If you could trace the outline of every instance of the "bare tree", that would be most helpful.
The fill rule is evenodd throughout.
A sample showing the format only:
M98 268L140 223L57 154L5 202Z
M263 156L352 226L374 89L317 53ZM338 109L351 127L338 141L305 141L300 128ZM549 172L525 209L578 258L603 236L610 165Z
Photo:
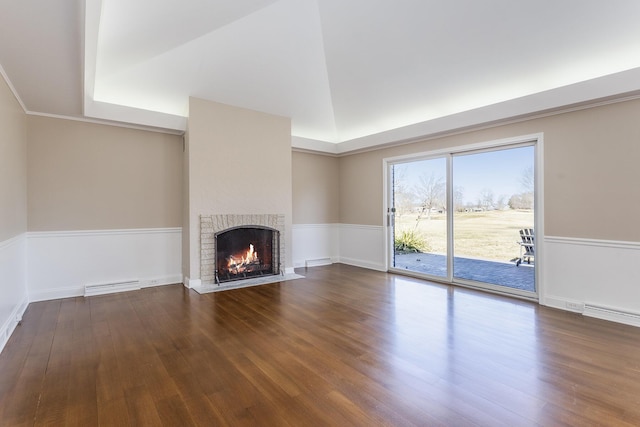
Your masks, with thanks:
M394 194L394 206L396 214L399 217L413 212L414 202L415 197L412 193L405 190L400 191L396 191Z
M416 226L426 213L427 219L431 219L431 212L432 208L440 207L444 207L445 197L445 189L446 189L444 177L440 176L436 178L435 174L428 175L425 173L420 176L419 183L415 189L415 193L420 204L420 211L416 221Z
M522 171L522 175L520 181L523 188L523 192L526 193L533 192L535 187L535 175L533 166L529 166Z
M509 206L513 209L533 209L534 205L535 175L533 165L523 169L520 181L523 190L521 193L512 195L509 201Z
M494 194L492 190L488 188L486 188L481 191L479 202L479 206L486 210L492 209L495 207Z
M508 204L511 209L533 209L534 203L534 192L525 192L523 193L515 194L510 197Z
M406 179L406 168L401 165L395 165L393 168L393 175L394 207L396 210L396 215L401 216L411 212L413 208L415 196L410 189Z
M464 201L464 188L460 186L455 186L453 190L453 207L454 211L461 212L465 210Z

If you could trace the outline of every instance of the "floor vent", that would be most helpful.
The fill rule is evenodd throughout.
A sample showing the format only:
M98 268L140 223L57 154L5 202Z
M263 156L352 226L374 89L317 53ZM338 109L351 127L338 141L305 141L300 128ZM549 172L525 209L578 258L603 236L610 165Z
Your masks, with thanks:
M90 296L109 294L118 292L122 292L136 290L140 290L140 284L139 280L135 280L131 281L127 281L111 283L88 285L85 286L84 297Z

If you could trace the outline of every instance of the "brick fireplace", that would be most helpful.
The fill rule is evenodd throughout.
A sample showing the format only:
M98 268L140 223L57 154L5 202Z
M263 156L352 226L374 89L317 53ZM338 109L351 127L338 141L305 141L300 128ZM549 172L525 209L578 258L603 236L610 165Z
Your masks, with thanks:
M285 267L282 262L285 258L286 251L285 238L285 214L218 214L216 215L200 215L200 276L203 284L213 284L220 281L235 280L240 280L255 273L263 274L267 269L251 271L246 275L242 269L239 274L227 274L216 277L216 272L220 270L220 256L216 245L221 243L216 237L222 235L227 231L240 229L257 230L273 230L276 237L270 240L279 246L269 255L261 254L259 258L268 259L270 269L268 274L279 274L284 271ZM237 261L233 261L235 270L235 265ZM230 258L229 253L225 257ZM247 258L251 257L250 253Z

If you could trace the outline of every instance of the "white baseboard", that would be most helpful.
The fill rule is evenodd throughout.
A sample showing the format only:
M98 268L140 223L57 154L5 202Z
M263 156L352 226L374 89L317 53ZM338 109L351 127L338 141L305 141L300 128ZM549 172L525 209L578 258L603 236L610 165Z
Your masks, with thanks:
M0 352L4 348L14 330L21 319L23 314L27 307L29 302L27 289L27 234L23 233L4 241L0 242Z
M28 232L28 283L29 297L31 301L38 301L79 296L83 295L85 285L95 283L110 283L139 278L141 287L157 286L165 284L182 282L181 267L182 245L181 228L165 228L159 229L103 230L48 232Z
M20 323L29 303L25 296L25 298L23 301L15 306L10 315L5 321L0 330L0 353L2 352L14 330Z
M545 296L544 300L540 300L540 304L550 307L573 312L582 313L585 305L581 302L576 300L570 300L563 298L552 296Z
M182 275L176 273L176 275L148 278L140 280L140 287L144 289L145 288L163 286L177 284L182 284L183 280Z
M68 287L62 287L39 290L34 290L30 291L29 296L30 302L46 301L50 300L83 296L84 294L84 286L72 286Z
M186 288L192 288L202 286L202 282L201 279L192 279L186 276L184 276L184 278L183 283Z
M350 258L344 257L340 257L338 261L340 263L363 268L384 272L387 272L385 265L365 260Z

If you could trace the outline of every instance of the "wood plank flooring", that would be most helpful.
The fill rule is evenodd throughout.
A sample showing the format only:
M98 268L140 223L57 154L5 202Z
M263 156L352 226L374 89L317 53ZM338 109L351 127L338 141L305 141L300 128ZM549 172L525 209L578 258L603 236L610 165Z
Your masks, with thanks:
M339 264L299 271L305 279L203 295L175 285L119 294L32 303L0 357L0 426L58 425L63 426L374 426L530 426L640 425L640 328L607 322L499 296Z

